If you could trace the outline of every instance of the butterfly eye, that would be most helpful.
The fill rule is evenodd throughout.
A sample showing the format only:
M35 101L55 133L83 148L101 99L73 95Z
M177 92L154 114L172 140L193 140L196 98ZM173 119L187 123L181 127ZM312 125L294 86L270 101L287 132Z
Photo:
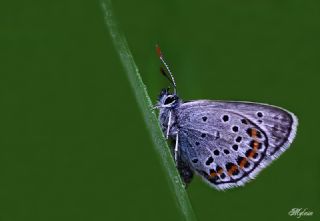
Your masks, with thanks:
M175 97L173 96L168 96L165 101L164 104L167 105L173 103L175 101Z

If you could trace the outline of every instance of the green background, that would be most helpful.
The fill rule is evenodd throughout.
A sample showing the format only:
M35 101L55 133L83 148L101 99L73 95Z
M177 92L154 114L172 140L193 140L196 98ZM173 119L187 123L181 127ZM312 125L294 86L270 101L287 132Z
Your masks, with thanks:
M9 1L0 3L0 220L183 220L170 190L159 158L156 154L141 114L104 22L101 8L98 1ZM199 220L297 220L287 214L293 208L307 208L315 214L311 217L303 217L299 220L319 220L320 192L319 160L320 148L319 142L320 108L319 96L320 70L320 1L273 0L265 1L229 1L137 0L133 1L115 0L113 6L117 17L151 97L155 103L159 90L169 84L159 73L159 62L153 45L159 42L177 81L180 96L185 100L196 99L246 100L268 103L286 108L298 115L299 123L297 137L290 149L256 178L244 187L221 192L214 190L196 177L187 191L196 214Z

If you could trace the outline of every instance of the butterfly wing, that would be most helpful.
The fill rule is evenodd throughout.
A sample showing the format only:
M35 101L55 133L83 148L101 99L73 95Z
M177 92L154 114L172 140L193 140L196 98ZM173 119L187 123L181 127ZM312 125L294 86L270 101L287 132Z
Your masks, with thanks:
M189 165L209 183L218 189L225 189L243 185L258 174L261 170L286 150L292 142L296 134L297 122L295 115L281 108L264 104L244 102L229 102L201 100L199 101L193 101L184 103L177 108L177 123L179 134L179 145L181 154L186 155L186 159L189 159Z

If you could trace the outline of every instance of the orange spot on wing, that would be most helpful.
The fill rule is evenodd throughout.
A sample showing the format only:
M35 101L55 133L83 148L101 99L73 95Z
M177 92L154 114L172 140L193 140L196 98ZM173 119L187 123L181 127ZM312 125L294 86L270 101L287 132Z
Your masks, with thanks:
M220 175L221 175L223 171L223 169L221 168L216 172Z
M239 168L235 165L231 165L233 166L228 170L228 175L230 176Z
M240 163L240 167L241 169L244 168L245 164L246 166L247 160L246 158L243 158Z
M249 154L248 158L249 156L249 158L253 158L254 154L255 156L256 150L254 148Z
M253 149L256 150L258 149L259 145L260 144L256 141L254 141L253 144Z
M257 136L257 130L254 128L252 128L251 132L251 136L254 138L258 137Z
M216 174L218 173L213 172L211 174L210 172L210 177L212 178L218 175Z

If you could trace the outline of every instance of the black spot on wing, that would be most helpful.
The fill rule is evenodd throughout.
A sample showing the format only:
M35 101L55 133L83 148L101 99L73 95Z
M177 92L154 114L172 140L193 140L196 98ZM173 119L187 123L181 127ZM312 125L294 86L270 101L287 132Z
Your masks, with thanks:
M213 160L214 161L212 157L211 156L209 157L208 158L205 163L208 167L212 162L213 164Z

